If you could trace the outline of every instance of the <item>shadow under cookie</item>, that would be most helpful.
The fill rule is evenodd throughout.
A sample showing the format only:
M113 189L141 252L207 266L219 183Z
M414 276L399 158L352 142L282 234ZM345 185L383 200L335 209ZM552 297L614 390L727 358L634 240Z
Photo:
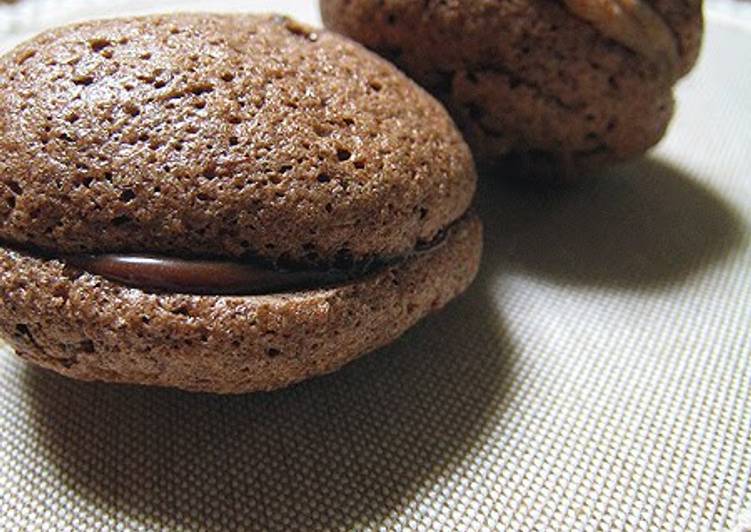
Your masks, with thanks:
M743 223L727 203L698 179L680 168L656 158L646 158L610 170L572 187L553 187L527 182L512 182L484 175L478 191L478 210L485 224L486 248L503 249L507 268L554 279L560 282L621 288L657 288L681 282L731 253L745 239Z
M514 365L513 348L487 288L496 271L491 263L466 295L439 314L426 319L393 346L361 359L337 373L276 393L231 397L194 395L168 390L80 383L29 367L25 378L31 406L42 421L38 436L52 473L107 517L119 512L133 522L169 527L192 526L229 529L306 529L316 526L343 528L380 522L446 479L472 457L490 413L503 408L505 393L513 383Z

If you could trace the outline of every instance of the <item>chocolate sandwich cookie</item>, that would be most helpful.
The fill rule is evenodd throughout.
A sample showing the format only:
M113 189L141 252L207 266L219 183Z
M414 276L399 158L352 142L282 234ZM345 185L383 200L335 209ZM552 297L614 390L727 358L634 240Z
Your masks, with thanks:
M466 288L476 274L481 250L481 225L468 210L477 180L470 151L441 105L387 62L346 39L281 17L173 15L91 22L48 31L0 58L0 331L22 358L74 378L159 385L227 394L272 389L336 369L361 354L391 342L428 313L438 309Z
M700 0L500 0L492 2L477 0L426 1L418 0L320 0L326 26L350 36L391 59L447 105L480 162L492 164L525 161L534 167L570 173L593 169L643 153L662 138L673 112L673 85L690 70L696 59L702 35L702 8Z

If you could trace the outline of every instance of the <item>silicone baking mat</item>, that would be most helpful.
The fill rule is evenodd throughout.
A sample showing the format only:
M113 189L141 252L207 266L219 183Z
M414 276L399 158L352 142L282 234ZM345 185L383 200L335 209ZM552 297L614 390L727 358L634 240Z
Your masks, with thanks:
M338 373L273 394L238 397L192 395L173 391L77 383L22 364L4 347L0 357L0 529L247 530L341 529L698 530L739 528L751 506L751 248L751 33L741 25L710 16L699 68L678 87L678 112L666 140L648 156L571 189L544 190L503 183L493 175L483 175L477 205L486 223L486 250L481 275L468 293L441 313L427 319L394 345L366 357ZM98 2L23 0L0 11L0 36L5 47L41 27L86 16L207 7L206 2ZM317 24L315 2L247 2L210 2L210 9L282 10Z

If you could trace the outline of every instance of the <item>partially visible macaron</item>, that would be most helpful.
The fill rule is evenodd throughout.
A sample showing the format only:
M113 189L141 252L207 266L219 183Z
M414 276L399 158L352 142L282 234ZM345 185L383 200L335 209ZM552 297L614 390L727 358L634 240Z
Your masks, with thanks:
M335 369L356 357L392 341L428 313L443 306L467 287L478 269L482 228L469 209L477 177L469 150L442 106L387 62L342 37L280 17L197 15L173 15L92 22L50 30L0 58L0 332L25 359L75 378L171 386L192 390L234 393L273 389Z
M481 164L520 162L569 174L585 171L641 154L662 139L673 112L673 85L695 64L702 36L702 8L700 0L531 0L511 1L457 0L434 2L411 0L321 0L322 17L328 27L354 38L389 58L447 105Z

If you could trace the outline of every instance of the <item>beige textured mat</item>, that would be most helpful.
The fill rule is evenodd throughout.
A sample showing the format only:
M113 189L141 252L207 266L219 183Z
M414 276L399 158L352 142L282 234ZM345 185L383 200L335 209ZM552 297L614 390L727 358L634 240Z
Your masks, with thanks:
M639 530L726 530L738 525L742 511L751 509L751 166L751 32L712 19L699 69L679 88L680 110L667 140L648 157L572 190L543 192L500 184L487 175L478 200L486 224L487 248L482 274L469 293L442 313L427 320L393 346L353 364L337 374L269 395L227 398L158 390L76 383L24 365L3 349L0 359L0 529L340 529L362 527L398 529ZM308 2L285 2L303 8L302 18L313 18Z

